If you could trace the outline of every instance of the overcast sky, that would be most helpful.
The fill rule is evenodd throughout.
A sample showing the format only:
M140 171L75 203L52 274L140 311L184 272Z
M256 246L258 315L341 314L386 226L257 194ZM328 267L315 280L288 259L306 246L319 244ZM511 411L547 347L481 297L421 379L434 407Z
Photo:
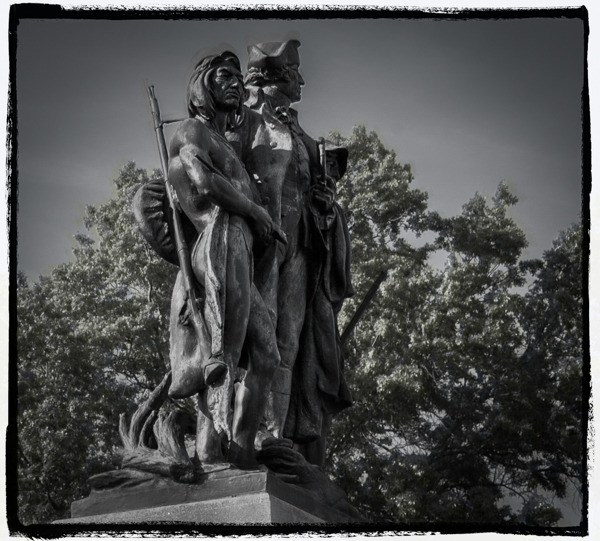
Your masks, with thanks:
M154 84L164 118L185 117L186 74L201 49L224 43L239 56L245 67L247 43L294 38L301 40L301 72L306 82L301 103L297 104L302 125L313 136L325 135L334 128L347 135L358 122L379 133L385 145L396 150L399 160L413 164L415 179L413 185L430 193L430 208L447 217L459 213L463 204L477 192L492 196L499 182L505 180L520 200L512 215L526 231L530 245L526 257L540 257L560 231L579 219L581 207L581 93L584 73L583 24L580 20L537 18L533 19L446 21L418 20L306 20L194 21L24 20L18 27L17 73L19 201L18 232L19 269L34 278L69 259L73 235L82 229L83 206L102 203L111 196L111 181L128 159L149 170L159 165L145 87Z

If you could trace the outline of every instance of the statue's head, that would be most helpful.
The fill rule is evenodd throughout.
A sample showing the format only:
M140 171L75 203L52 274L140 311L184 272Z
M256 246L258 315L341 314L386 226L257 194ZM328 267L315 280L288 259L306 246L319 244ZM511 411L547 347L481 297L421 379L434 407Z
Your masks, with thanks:
M188 85L187 96L188 112L191 117L200 116L207 120L213 119L217 109L226 110L234 115L241 112L244 94L243 80L238 57L232 52L226 51L218 55L207 56L198 62L193 72Z
M246 85L261 87L274 86L293 102L299 101L301 97L301 87L305 83L299 71L300 60L298 50L300 42L296 40L290 40L285 42L270 42L252 45L248 45L248 69L244 80Z

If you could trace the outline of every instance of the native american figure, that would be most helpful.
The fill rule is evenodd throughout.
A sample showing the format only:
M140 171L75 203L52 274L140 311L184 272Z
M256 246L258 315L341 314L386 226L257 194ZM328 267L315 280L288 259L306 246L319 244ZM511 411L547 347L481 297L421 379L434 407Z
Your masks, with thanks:
M168 180L176 195L183 233L188 239L190 277L181 266L172 295L170 325L170 355L172 378L168 394L175 399L198 395L198 422L196 444L196 461L205 470L225 462L221 450L221 436L226 434L229 443L226 462L244 467L258 467L254 454L254 441L260 420L266 409L271 383L280 359L276 344L274 327L264 302L253 282L253 245L255 236L275 235L282 244L286 240L265 209L254 203L250 180L242 162L224 136L226 127L234 122L241 108L243 85L238 58L231 52L205 57L195 68L188 86L188 110L190 118L179 125L169 149ZM156 217L151 219L153 188L149 186L142 189L133 206L144 235L159 252L172 259L173 251L168 209L164 209L164 197L154 197ZM234 378L238 368L245 369L245 376L234 391Z

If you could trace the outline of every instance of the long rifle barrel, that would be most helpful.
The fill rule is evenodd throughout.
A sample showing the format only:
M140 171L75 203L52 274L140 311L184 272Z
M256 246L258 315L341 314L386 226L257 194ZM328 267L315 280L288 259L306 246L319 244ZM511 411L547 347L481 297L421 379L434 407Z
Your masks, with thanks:
M168 200L173 213L174 237L185 289L188 296L188 304L192 315L191 319L199 340L210 345L210 337L204 320L199 313L189 250L183 232L180 215L176 204L173 189L168 179L168 153L163 128L163 123L160 117L159 105L154 92L154 86L148 86L148 93L153 119L159 153Z
M156 98L153 85L148 87L148 92L154 126L155 132L156 134L161 166L165 182L167 182L168 172L168 155L166 142L164 136L163 123L160 117L160 112L158 102Z
M349 339L354 329L369 307L375 296L381 284L387 277L387 271L383 270L371 286L355 313L350 322L345 329L341 337L341 341L342 345L345 345Z

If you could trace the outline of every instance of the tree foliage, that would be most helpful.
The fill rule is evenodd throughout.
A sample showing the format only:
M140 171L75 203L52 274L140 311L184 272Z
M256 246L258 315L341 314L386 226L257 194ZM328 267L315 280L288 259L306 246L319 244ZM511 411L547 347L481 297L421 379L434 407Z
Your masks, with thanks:
M31 282L23 275L19 276L17 285L18 305L18 492L19 518L24 523L44 522L67 516L72 500L86 496L88 476L111 468L110 457L118 441L118 417L120 413L131 412L142 395L158 383L166 371L168 344L168 310L174 267L160 260L145 244L133 226L129 201L139 185L148 180L147 173L128 163L115 181L117 196L104 205L87 207L84 223L88 234L77 234L73 261L59 266L36 282Z
M383 149L376 136L358 127L347 142L351 150L349 170L339 197L345 209L353 215L354 268L359 294L344 310L342 321L347 321L379 269L388 269L388 277L368 315L357 328L347 349L349 377L356 401L355 407L340 415L334 427L328 462L334 479L350 494L358 508L374 520L415 523L457 522L504 523L519 521L534 525L553 525L561 516L544 494L563 497L569 481L581 487L583 438L582 419L582 295L581 226L575 226L562 235L540 261L521 261L521 253L527 244L524 233L507 213L517 200L502 183L490 202L477 193L456 217L446 218L425 211L423 194L409 189L410 172L396 163L393 153ZM419 249L408 249L396 240L401 231L390 231L391 223L419 233L427 228L436 232L437 240ZM447 259L444 269L434 269L422 255L437 249L445 251ZM378 176L377 198L353 196L370 186L374 174ZM356 146L370 150L362 154L353 150ZM386 201L385 212L379 210L379 201Z
M348 170L338 186L338 198L349 218L353 247L353 281L358 294L346 303L339 320L343 329L379 271L388 270L388 278L346 347L346 375L357 403L336 418L329 444L327 468L332 479L347 492L353 504L373 520L414 523L521 522L537 525L553 525L559 516L550 498L564 496L569 482L581 486L583 453L582 400L582 230L578 225L563 233L539 261L522 261L526 237L507 212L518 201L502 183L492 201L476 194L456 217L444 218L427 208L427 193L411 187L412 173L376 136L359 125L348 138L333 134L334 139L350 148ZM115 181L117 196L103 205L86 208L86 234L77 235L74 259L34 282L18 276L18 501L21 522L38 523L66 517L72 500L86 496L88 476L112 468L110 457L118 442L118 414L132 411L165 374L168 363L168 309L175 269L153 253L136 231L130 211L130 200L140 184L148 181L147 173L128 163ZM431 266L428 256L438 250L448 257L443 270ZM427 232L433 240L417 246L407 240Z

